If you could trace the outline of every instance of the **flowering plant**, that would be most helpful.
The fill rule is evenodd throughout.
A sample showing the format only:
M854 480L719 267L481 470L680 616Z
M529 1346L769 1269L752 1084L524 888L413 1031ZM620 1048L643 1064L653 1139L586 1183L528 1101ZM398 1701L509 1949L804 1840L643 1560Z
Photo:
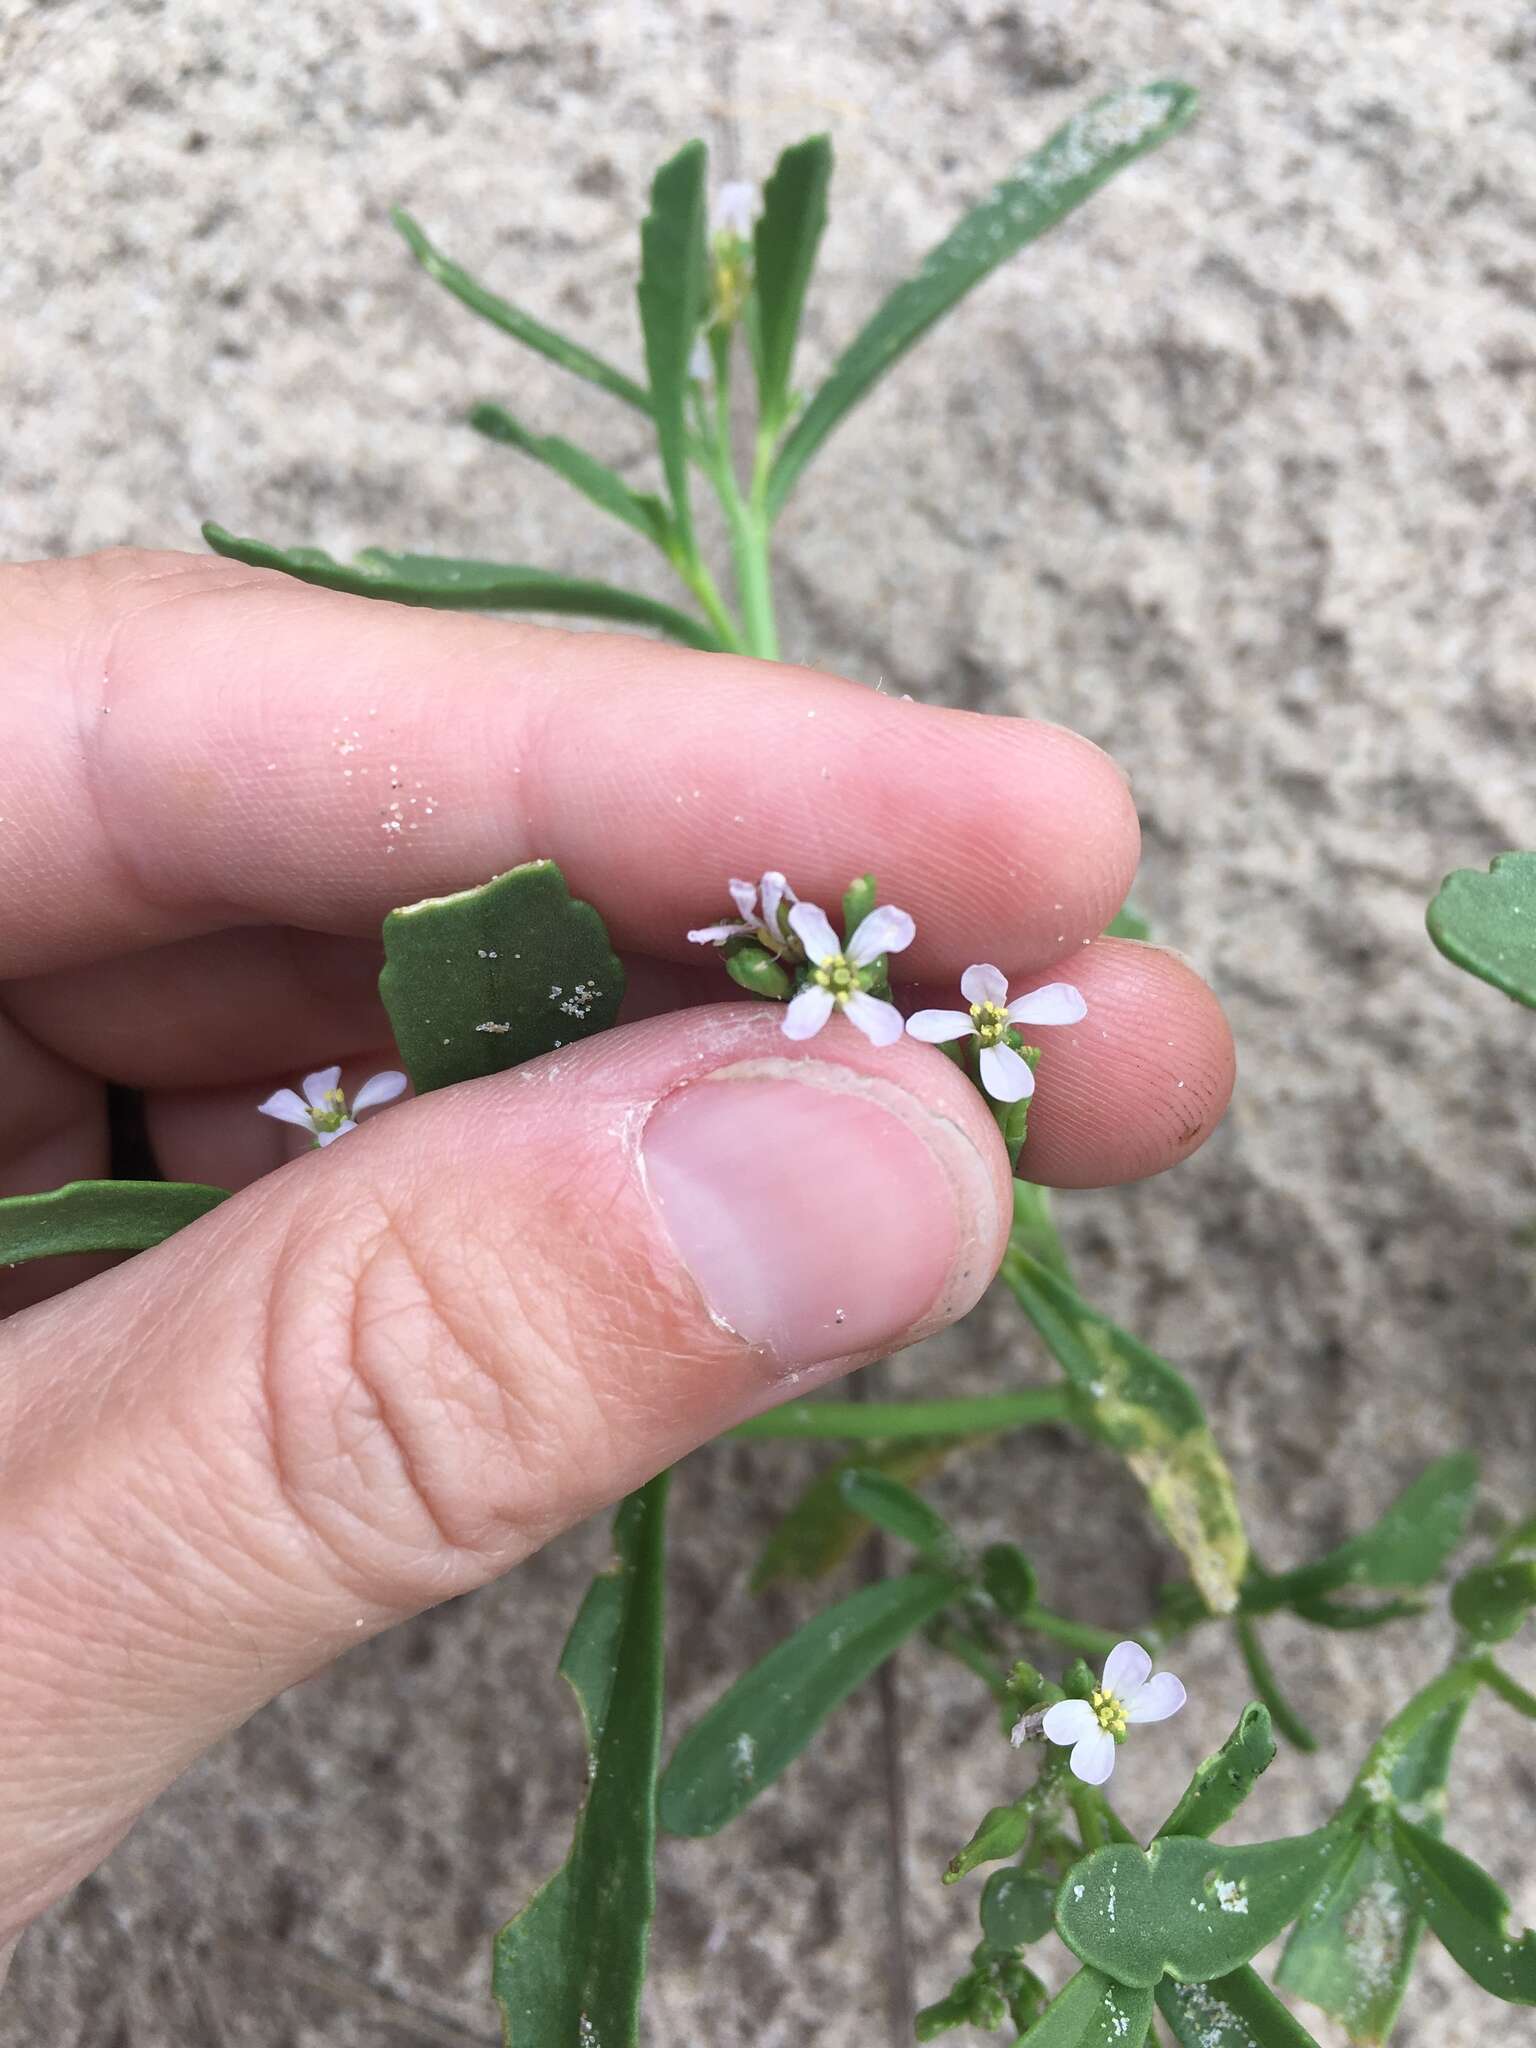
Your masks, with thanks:
M713 1835L769 1790L846 1698L911 1638L966 1667L996 1707L998 1797L943 1872L952 1886L989 1863L971 1966L915 2019L918 2038L1009 2023L1026 2048L1139 2048L1161 2023L1184 2048L1306 2048L1307 2027L1253 1967L1253 1957L1289 1929L1274 1981L1369 2042L1388 2038L1426 1927L1495 1999L1536 2004L1536 1936L1508 1933L1505 1898L1481 1868L1443 1840L1448 1772L1464 1716L1483 1696L1536 1719L1536 1702L1498 1657L1536 1602L1536 1519L1480 1532L1483 1555L1448 1586L1455 1653L1378 1732L1344 1801L1303 1837L1233 1846L1213 1842L1285 1739L1293 1760L1317 1745L1268 1662L1260 1631L1276 1613L1331 1631L1396 1625L1435 1600L1473 1515L1476 1465L1455 1451L1432 1464L1378 1520L1326 1555L1274 1571L1252 1556L1229 1467L1188 1380L1081 1296L1045 1192L1022 1177L1001 1280L1060 1372L1056 1381L952 1400L794 1400L734 1434L852 1445L787 1513L758 1575L816 1577L867 1539L904 1546L912 1562L825 1606L726 1691L659 1765L666 1474L625 1502L614 1525L614 1558L577 1615L561 1666L579 1696L590 1747L590 1780L567 1862L498 1938L494 1982L512 2048L620 2048L637 2040L657 1830ZM642 494L589 452L480 403L472 426L555 472L658 550L693 602L688 611L635 591L520 565L369 551L352 564L206 529L219 552L327 587L420 604L574 613L648 627L692 647L777 656L770 559L772 523L829 433L884 372L977 281L1191 118L1189 90L1157 83L1088 107L995 189L874 314L808 401L793 383L797 330L825 218L832 153L820 136L787 149L761 195L737 180L708 202L703 145L692 143L658 171L640 241L644 384L476 282L402 213L396 223L425 271L479 316L644 417L654 428L665 495ZM613 1025L624 980L601 918L546 860L388 917L382 989L405 1071L377 1074L348 1098L333 1066L255 1106L329 1146L411 1084L419 1093L502 1070ZM914 940L914 920L855 877L834 920L773 871L723 885L734 914L688 932L750 996L782 1004L785 1039L804 1043L841 1011L877 1050L907 1034L945 1050L987 1098L1015 1166L1026 1171L1029 1105L1050 1083L1050 1035L1085 1021L1085 998L1068 980L1014 993L995 965L970 965L954 1008L901 1009L889 966ZM1124 1461L1181 1572L1132 1639L1121 1640L1050 1605L1033 1562L1012 1540L971 1547L907 1481L999 1431L1047 1426L1072 1435L1084 1455ZM1131 1730L1178 1712L1184 1686L1152 1660L1195 1628L1225 1631L1233 1650L1232 1735L1177 1794L1149 1847L1133 1839L1104 1791ZM221 1190L116 1180L0 1202L0 1260L145 1247L206 1212ZM1536 855L1450 881L1430 914L1437 944L1520 1000L1536 1004ZM716 493L731 545L734 605L701 548L693 498L700 477ZM731 379L745 338L757 407L746 476L736 466ZM1063 1944L1072 1970L1053 1997L1033 1962L1047 1936ZM1129 1768L1160 1768L1151 1741Z

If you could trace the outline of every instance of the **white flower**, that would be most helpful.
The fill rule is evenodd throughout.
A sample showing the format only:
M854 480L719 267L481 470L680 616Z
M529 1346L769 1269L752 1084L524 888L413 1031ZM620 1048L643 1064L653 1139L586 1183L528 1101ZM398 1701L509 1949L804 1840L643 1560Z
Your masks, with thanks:
M783 874L777 871L767 871L756 888L750 881L731 879L729 891L738 912L738 919L688 931L687 938L694 943L719 945L742 935L754 935L761 944L780 955L787 947L780 921L780 905L797 903L798 899ZM757 906L761 894L761 911Z
M757 186L750 181L733 180L722 183L715 194L712 209L712 226L716 234L730 234L742 240L751 239L754 222L761 210L761 202Z
M695 339L688 359L687 372L691 380L702 385L709 385L713 374L713 362L710 348L704 335L700 334Z
M1045 1713L1040 1729L1048 1740L1060 1746L1071 1745L1070 1770L1081 1782L1096 1786L1105 1783L1114 1771L1116 1748L1130 1724L1147 1724L1167 1719L1185 1705L1186 1691L1179 1678L1165 1671L1152 1675L1150 1656L1139 1644L1125 1640L1110 1650L1100 1683L1088 1700L1070 1699L1053 1704ZM1015 1727L1013 1738L1016 1746L1023 1740L1028 1716Z
M995 1100L1012 1104L1033 1094L1034 1078L1029 1065L1007 1040L1011 1027L1026 1025L1067 1025L1080 1021L1086 1014L1086 1004L1079 990L1066 983L1051 983L1009 1003L1007 978L992 964L972 965L961 978L961 992L970 1006L968 1011L924 1010L907 1020L907 1033L926 1043L943 1043L974 1034L980 1041L979 1066L983 1087Z
M915 934L915 923L906 912L888 905L873 909L849 937L844 951L823 910L810 903L795 903L787 919L811 964L810 978L789 1004L781 1028L790 1039L807 1040L821 1029L837 1007L877 1046L888 1046L903 1036L902 1012L868 992L872 965L884 955L907 948Z
M302 1084L302 1095L293 1089L280 1089L258 1105L258 1112L310 1131L321 1148L327 1146L339 1136L356 1128L356 1118L360 1113L398 1098L409 1085L406 1075L393 1069L373 1076L359 1088L350 1106L339 1086L341 1067L337 1065L307 1075Z

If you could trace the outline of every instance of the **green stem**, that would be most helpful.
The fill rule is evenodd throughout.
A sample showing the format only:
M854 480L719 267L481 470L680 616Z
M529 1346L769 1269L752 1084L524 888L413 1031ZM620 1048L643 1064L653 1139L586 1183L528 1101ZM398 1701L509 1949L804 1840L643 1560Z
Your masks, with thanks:
M1064 1386L1026 1390L1004 1395L910 1401L860 1402L837 1400L789 1403L745 1422L729 1432L732 1438L765 1439L880 1439L995 1432L1073 1419L1072 1390Z
M1483 1681L1497 1696L1525 1717L1536 1721L1536 1696L1521 1685L1490 1658L1484 1660Z
M681 555L673 556L673 564L680 578L696 598L724 647L731 652L746 652L741 629L722 600L707 566L696 552L690 557Z
M1236 1636L1250 1680L1279 1730L1293 1746L1305 1753L1314 1752L1318 1746L1316 1737L1291 1706L1281 1690L1252 1623L1246 1616L1238 1616L1235 1624Z
M941 1617L940 1622L930 1629L929 1636L935 1647L954 1657L982 1681L999 1705L1009 1710L1010 1718L1018 1718L1005 1678L980 1645L951 1622Z
M1037 1605L1027 1609L1019 1618L1019 1627L1026 1632L1042 1635L1087 1657L1103 1660L1122 1638L1116 1634L1087 1624L1080 1624Z

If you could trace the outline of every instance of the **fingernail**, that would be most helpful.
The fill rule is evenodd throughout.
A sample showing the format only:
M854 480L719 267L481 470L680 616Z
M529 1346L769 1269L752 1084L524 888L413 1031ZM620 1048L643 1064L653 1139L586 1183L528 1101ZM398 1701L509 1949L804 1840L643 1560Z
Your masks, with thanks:
M642 1145L648 1190L671 1240L714 1318L783 1367L800 1367L895 1345L966 1312L989 1280L996 1194L988 1166L961 1130L894 1086L825 1062L774 1062L690 1084L660 1102L648 1121ZM762 1073L768 1065L791 1067L793 1076Z

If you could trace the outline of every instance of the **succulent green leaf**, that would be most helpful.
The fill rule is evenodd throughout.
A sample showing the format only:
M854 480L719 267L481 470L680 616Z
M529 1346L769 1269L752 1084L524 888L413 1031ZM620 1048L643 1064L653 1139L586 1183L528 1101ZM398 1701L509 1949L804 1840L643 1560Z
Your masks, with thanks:
M806 292L827 218L827 195L834 161L830 138L820 134L785 149L764 188L762 210L754 232L755 352L761 421L770 432L776 432L790 411L792 366Z
M1452 1613L1459 1626L1475 1642L1490 1644L1507 1640L1520 1630L1536 1602L1536 1560L1526 1558L1485 1565L1466 1572L1455 1584L1451 1598Z
M1303 1753L1314 1753L1318 1746L1315 1735L1285 1695L1264 1651L1257 1628L1250 1617L1243 1615L1237 1619L1236 1636L1248 1676L1277 1729L1286 1740Z
M1105 929L1104 936L1123 938L1144 942L1150 938L1151 928L1148 922L1127 903L1116 915Z
M957 1882L983 1863L1002 1860L1017 1854L1028 1839L1039 1813L1039 1800L1027 1795L1020 1801L991 1808L982 1818L968 1841L950 1860L943 1875L943 1883L950 1884Z
M719 652L721 642L706 625L671 606L642 594L593 581L566 577L528 566L367 549L351 565L339 563L323 550L307 547L282 548L253 539L234 536L213 522L205 522L201 532L219 555L282 572L319 587L416 606L460 610L532 612L579 616L649 626L688 647Z
M1485 1990L1511 2003L1536 2004L1536 1930L1526 1930L1516 1939L1508 1929L1510 1903L1501 1889L1479 1866L1398 1811L1393 1817L1392 1839L1406 1878L1408 1895L1461 1968Z
M925 1570L871 1584L816 1616L743 1675L681 1739L662 1778L660 1812L663 1826L676 1835L713 1835L752 1802L801 1753L824 1720L917 1630L933 1619L962 1591L962 1580Z
M495 1944L493 1990L503 2013L507 2048L635 2048L654 1893L655 1803L663 1692L664 1529L667 1477L664 1473L623 1504L614 1523L614 1564L594 1581L573 1627L559 1668L574 1690L588 1740L589 1784L566 1863L500 1933Z
M793 986L790 976L777 958L764 947L745 942L737 942L725 953L724 964L730 977L751 993L771 1000L788 1000Z
M1526 1006L1536 1007L1536 852L1511 852L1495 857L1487 873L1466 868L1449 874L1428 909L1427 924L1432 941L1447 958Z
M469 413L469 423L488 438L516 449L560 475L599 508L624 522L666 552L670 541L670 523L665 505L653 495L635 492L613 469L562 437L535 435L501 405L480 401Z
M1208 1838L1234 1815L1277 1753L1268 1710L1261 1703L1252 1703L1245 1708L1236 1727L1219 1751L1199 1765L1187 1789L1157 1834Z
M85 1253L136 1252L154 1246L228 1199L227 1190L197 1184L103 1180L73 1182L44 1192L0 1199L0 1268L46 1257Z
M943 1517L911 1489L889 1473L864 1460L839 1476L839 1491L845 1505L891 1535L915 1548L924 1560L944 1572L959 1573L965 1568L961 1547Z
M1058 223L1122 168L1168 139L1193 117L1197 95L1178 82L1155 82L1101 99L1077 114L951 230L926 258L916 274L892 293L845 350L785 441L771 472L768 493L769 515L777 514L802 471L831 431L921 336L968 291L1023 246Z
M1203 1982L1238 1969L1285 1928L1305 1902L1337 1848L1341 1830L1336 1825L1306 1836L1232 1848L1196 1838L1162 1835L1146 1853L1132 1842L1118 1842L1095 1851L1070 1869L1056 1896L1057 1929L1079 1958L1122 1984L1153 1989L1165 1972L1185 1982Z
M1098 1432L1121 1454L1145 1489L1153 1511L1186 1560L1197 1587L1213 1614L1233 1611L1249 1564L1248 1546L1231 1477L1195 1393L1170 1364L1086 1304L1067 1281L1013 1241L1004 1258L1002 1275L1065 1373L1086 1398L1086 1408Z
M849 943L860 925L877 906L877 889L874 875L866 874L851 882L844 894L842 908L844 942Z
M986 1546L981 1555L981 1581L983 1588L1001 1612L1018 1625L1029 1627L1038 1597L1038 1579L1033 1566L1018 1545L1007 1542L999 1542Z
M1234 1972L1206 1983L1183 1983L1167 1978L1156 1989L1156 2004L1181 2048L1318 2048L1312 2036L1288 2010L1251 1967L1244 1965Z
M410 214L398 207L392 211L391 220L426 273L476 313L533 350L648 415L652 409L645 389L597 355L553 330L477 282L468 272L439 253Z
M597 910L569 894L559 867L550 860L522 865L475 888L397 909L383 921L385 960L379 987L403 1059L418 1093L498 1072L590 1035L613 1024L623 992L624 976Z
M1255 1571L1244 1588L1242 1605L1246 1613L1262 1613L1320 1597L1345 1587L1390 1588L1423 1586L1435 1578L1462 1539L1478 1484L1478 1460L1469 1452L1453 1452L1435 1461L1394 1500L1377 1522L1317 1561L1274 1577Z
M783 1581L820 1579L848 1559L874 1530L872 1520L845 1500L841 1483L845 1474L856 1468L874 1468L898 1480L917 1481L936 1470L969 1440L962 1437L916 1437L895 1439L855 1451L818 1474L769 1537L756 1562L750 1583L755 1592Z
M675 526L684 548L692 551L693 531L689 491L687 407L689 358L708 305L708 254L706 234L707 151L701 141L690 142L658 170L652 184L650 209L641 227L641 271L638 295L657 437L672 504Z
M980 1904L980 1923L986 1939L1000 1949L1017 1949L1044 1938L1053 1929L1055 1886L1036 1873L1014 1867L993 1872L983 1888Z
M1020 2041L1017 2048L1143 2048L1151 2023L1153 2007L1152 1991L1119 1985L1089 1966L1072 1977Z

